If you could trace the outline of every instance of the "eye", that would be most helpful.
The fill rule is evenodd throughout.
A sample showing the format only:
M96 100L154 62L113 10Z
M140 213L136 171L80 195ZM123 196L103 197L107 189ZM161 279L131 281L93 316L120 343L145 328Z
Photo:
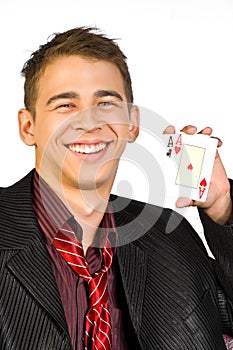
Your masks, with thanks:
M108 101L101 101L103 102L99 102L98 105L99 106L105 106L116 105L112 102Z
M57 109L60 108L71 108L75 107L75 105L71 103L64 103L56 107Z
M116 109L114 108L119 107L120 103L117 101L101 101L97 103L97 107L105 109Z
M72 111L76 108L77 108L76 104L75 104L71 102L61 102L63 103L59 102L61 103L55 105L53 109L55 111L58 113L68 113Z

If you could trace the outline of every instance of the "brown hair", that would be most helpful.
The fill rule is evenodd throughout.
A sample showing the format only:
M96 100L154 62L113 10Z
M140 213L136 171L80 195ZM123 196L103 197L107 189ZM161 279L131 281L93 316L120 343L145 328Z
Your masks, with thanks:
M24 89L24 103L26 108L35 116L35 106L38 90L38 82L47 65L60 56L79 55L85 57L103 60L113 63L117 66L123 78L126 96L129 103L133 103L133 94L132 90L131 79L126 61L127 59L115 41L115 39L108 39L105 35L98 32L99 28L85 27L79 27L60 33L55 33L47 43L40 46L38 50L32 53L28 61L24 65L21 74L25 78Z

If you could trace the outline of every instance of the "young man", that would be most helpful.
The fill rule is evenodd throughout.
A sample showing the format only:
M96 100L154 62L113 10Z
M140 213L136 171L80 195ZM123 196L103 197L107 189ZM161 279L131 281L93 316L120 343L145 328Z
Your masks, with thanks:
M215 350L225 349L223 333L232 334L232 289L232 227L228 224L232 214L230 186L220 159L216 157L209 196L205 204L191 202L186 205L202 205L201 216L207 239L216 259L212 261L208 256L201 240L188 222L172 211L132 200L110 195L120 158L127 143L136 140L139 130L139 110L133 103L132 87L125 57L115 42L91 28L77 28L54 36L50 41L38 49L25 64L22 72L25 78L25 107L19 111L19 127L21 139L28 145L35 146L36 166L27 176L9 188L2 188L0 194L0 346L1 350L96 349L166 349L173 350L202 349ZM173 231L168 234L165 228L172 214L176 221ZM185 132L194 133L196 128L186 127ZM207 127L203 132L212 133Z

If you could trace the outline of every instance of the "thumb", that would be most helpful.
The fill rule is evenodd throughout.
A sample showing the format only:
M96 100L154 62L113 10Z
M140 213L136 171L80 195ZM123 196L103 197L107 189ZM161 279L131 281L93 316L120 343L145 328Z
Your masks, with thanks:
M192 206L194 203L194 201L186 197L179 197L176 202L176 207L181 208Z

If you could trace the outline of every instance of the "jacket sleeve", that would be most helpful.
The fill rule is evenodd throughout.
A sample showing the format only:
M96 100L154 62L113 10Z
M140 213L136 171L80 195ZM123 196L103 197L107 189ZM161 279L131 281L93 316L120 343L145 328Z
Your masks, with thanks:
M233 333L233 222L226 225L220 225L214 222L211 218L206 215L202 209L199 209L199 213L202 224L203 225L204 233L207 243L214 257L213 263L214 267L218 280L220 289L219 290L220 309L224 310L224 307L227 311L229 316L228 321ZM230 179L231 187L231 197L233 201L233 181Z

